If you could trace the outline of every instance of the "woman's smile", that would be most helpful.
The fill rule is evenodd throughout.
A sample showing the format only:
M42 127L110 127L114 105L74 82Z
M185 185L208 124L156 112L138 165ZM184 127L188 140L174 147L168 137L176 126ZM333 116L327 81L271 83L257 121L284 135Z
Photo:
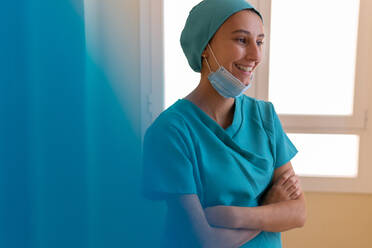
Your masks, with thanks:
M251 73L253 70L253 66L246 66L239 64L234 64L238 69L246 73Z
M247 66L240 64L234 63L234 67L237 69L235 70L237 73L236 77L239 78L242 83L247 86L250 82L250 79L253 73L253 71L255 67L250 65L251 66Z

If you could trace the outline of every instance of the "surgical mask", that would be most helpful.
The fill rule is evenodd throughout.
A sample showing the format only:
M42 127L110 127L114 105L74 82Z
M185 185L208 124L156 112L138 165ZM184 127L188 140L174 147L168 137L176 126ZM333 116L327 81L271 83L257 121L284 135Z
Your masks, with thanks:
M205 57L206 61L208 67L210 71L208 78L211 84L217 92L221 95L226 98L232 98L241 96L247 89L251 87L251 82L250 84L246 86L238 79L229 72L229 71L219 64L209 44L208 45L208 46L211 51L212 55L219 67L219 68L216 72L212 72L209 64L206 58ZM252 81L253 75L253 74L252 74L251 79Z

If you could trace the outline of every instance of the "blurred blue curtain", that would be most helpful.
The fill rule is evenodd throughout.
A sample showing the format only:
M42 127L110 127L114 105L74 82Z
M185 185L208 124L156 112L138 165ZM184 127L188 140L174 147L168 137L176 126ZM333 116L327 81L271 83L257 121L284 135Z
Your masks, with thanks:
M141 200L138 194L140 150L139 131L130 124L128 113L121 104L102 69L93 62L86 50L84 23L84 0L19 0L3 2L0 12L0 188L0 247L8 248L109 247L141 247L139 240L143 240L144 236L135 230L140 229L140 219L136 219L141 209Z

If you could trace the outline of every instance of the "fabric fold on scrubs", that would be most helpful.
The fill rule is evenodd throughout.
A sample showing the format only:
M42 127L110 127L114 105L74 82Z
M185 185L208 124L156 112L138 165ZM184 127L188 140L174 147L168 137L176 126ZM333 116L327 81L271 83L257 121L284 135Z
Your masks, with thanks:
M228 128L224 129L203 111L190 101L183 99L179 100L159 116L146 132L143 150L143 193L145 197L154 200L163 200L178 194L197 194L204 208L217 205L254 207L258 206L262 195L270 184L275 170L289 161L295 156L297 150L285 133L273 106L270 102L258 100L244 95L235 98L235 108L233 122ZM280 233L263 232L242 247L281 247ZM267 241L270 245L266 246Z

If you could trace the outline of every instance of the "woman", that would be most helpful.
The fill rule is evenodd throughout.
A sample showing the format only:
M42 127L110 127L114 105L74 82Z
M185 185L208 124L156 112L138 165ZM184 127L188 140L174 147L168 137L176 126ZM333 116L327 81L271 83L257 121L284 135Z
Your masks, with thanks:
M165 199L168 207L166 229L166 245L170 247L281 247L280 232L304 225L306 213L304 197L290 162L297 151L283 130L279 120L271 103L253 99L242 94L251 84L254 71L261 61L264 36L262 17L250 4L243 0L204 0L192 9L181 36L181 45L192 69L201 73L201 80L196 89L183 99L179 100L159 116L146 132L143 151L144 179L144 195L151 199Z

